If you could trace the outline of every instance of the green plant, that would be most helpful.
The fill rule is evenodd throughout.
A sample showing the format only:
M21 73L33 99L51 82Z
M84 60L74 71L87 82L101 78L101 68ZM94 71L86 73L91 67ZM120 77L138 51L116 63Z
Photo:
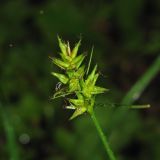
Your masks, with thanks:
M96 86L96 82L99 76L99 73L97 73L97 65L94 67L90 74L88 74L90 69L90 65L93 52L93 48L92 50L89 62L87 69L86 66L82 64L85 57L85 55L83 54L77 55L81 40L76 44L72 51L71 51L70 47L69 42L65 43L58 37L59 44L61 51L60 55L62 59L56 58L52 58L53 63L55 64L62 69L64 73L60 73L52 72L52 76L53 75L58 78L60 82L64 85L62 88L57 90L53 97L53 99L66 96L68 95L67 99L69 103L70 104L65 107L68 109L73 109L75 110L73 114L70 118L70 120L71 120L80 115L81 115L86 112L90 115L96 127L100 137L111 160L115 160L115 157L101 128L95 116L93 108L94 108L96 94L100 94L105 92L109 90L107 89L102 87ZM72 98L73 96L77 98Z
M93 52L93 47L92 49L88 65L87 68L83 63L86 55L82 54L78 55L78 51L81 41L82 40L80 40L71 51L69 43L70 42L64 43L58 36L59 46L61 50L60 55L61 58L51 58L54 64L55 64L62 69L63 73L59 73L53 72L51 74L59 79L58 87L56 87L56 91L52 99L63 97L68 100L68 105L66 105L66 109L71 109L75 110L73 114L70 118L70 120L71 120L81 115L86 112L89 114L94 123L100 137L104 145L105 149L109 156L110 160L114 160L116 159L114 155L112 150L109 145L108 140L104 134L95 115L94 111L95 99L97 94L100 94L105 92L109 90L107 89L102 87L96 86L96 82L99 76L99 73L97 73L97 65L94 67L90 74L89 73L92 56ZM132 105L131 108L147 108L150 106L148 105Z

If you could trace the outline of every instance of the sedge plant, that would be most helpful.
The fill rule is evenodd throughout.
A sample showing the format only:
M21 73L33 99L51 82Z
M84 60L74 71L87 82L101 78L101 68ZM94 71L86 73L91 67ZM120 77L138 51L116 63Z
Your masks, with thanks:
M65 109L71 109L75 110L73 114L70 118L70 120L71 120L85 113L88 113L93 121L100 137L102 141L110 159L110 160L114 160L116 159L109 145L108 140L104 134L95 115L94 111L95 99L97 94L101 94L107 91L108 91L108 89L96 85L97 80L99 76L99 74L97 71L97 66L96 64L90 73L90 67L93 51L93 47L92 50L91 55L90 57L88 66L87 66L83 63L86 55L84 54L79 54L78 56L78 50L81 43L80 39L79 42L75 44L75 46L71 51L70 47L69 42L66 43L59 38L61 37L58 37L59 44L60 50L60 58L51 58L54 64L58 66L58 67L62 69L62 73L60 73L52 72L51 74L59 79L60 82L57 84L61 84L62 87L57 87L52 99L62 97L67 99L68 103L68 104Z
M95 115L94 111L95 101L96 95L104 93L108 91L108 89L101 87L96 84L99 74L97 71L97 65L95 65L93 69L90 71L90 67L93 51L93 47L92 49L89 61L87 67L84 63L84 60L86 56L85 54L78 54L79 47L81 43L80 39L79 42L75 44L74 48L71 50L69 43L70 42L64 43L58 35L58 40L60 49L59 58L51 58L54 64L58 66L61 70L61 73L54 72L50 73L61 81L57 84L56 91L53 96L52 99L60 98L61 97L66 99L68 103L69 104L64 107L67 109L73 109L74 111L70 119L71 120L85 113L88 113L93 121L94 124L102 141L102 142L110 160L116 160L115 156L110 146L107 138L104 134ZM131 108L146 108L151 107L148 105L132 105Z

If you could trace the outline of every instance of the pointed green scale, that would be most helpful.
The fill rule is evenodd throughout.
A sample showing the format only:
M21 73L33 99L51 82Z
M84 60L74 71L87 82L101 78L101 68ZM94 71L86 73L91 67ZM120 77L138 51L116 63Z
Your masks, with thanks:
M73 58L75 58L77 55L78 50L81 43L81 41L80 39L78 43L77 43L72 51L71 56Z
M67 70L66 73L68 76L70 80L74 75L75 73L75 71L71 70Z
M96 86L94 86L94 88L92 92L92 94L100 94L110 90L107 89L102 87Z
M83 61L85 57L85 55L83 54L79 55L78 57L74 58L75 59L71 62L74 64L75 64L76 68L80 68L79 67Z
M85 82L82 86L82 91L83 95L87 98L91 98L92 94L92 91L94 86L91 84L87 84L86 81Z
M67 55L71 57L71 51L69 42L67 40Z
M74 112L72 116L71 116L69 120L71 120L75 118L80 115L81 115L85 112L86 112L87 109L84 107L80 107L82 108L77 108Z
M76 94L79 100L83 100L84 101L83 95L81 93L77 92L76 93Z
M67 84L67 83L69 80L65 75L54 72L51 73L51 74L59 79L61 83L62 82L63 84Z
M54 58L53 61L53 63L57 65L58 66L63 69L67 69L69 66L69 64L64 62L57 58Z
M62 54L64 53L59 53L62 59L66 62L71 62L72 60L72 58L70 56L66 55Z
M69 82L69 92L74 92L80 90L79 80L76 78L72 78Z
M83 95L87 98L91 98L92 94L92 90L90 89L85 88L84 90L83 88Z
M61 38L58 36L57 36L59 44L59 46L61 50L64 55L67 55L67 45L66 44L62 42Z
M93 85L95 85L97 80L99 76L98 72L97 74L95 74L92 84Z
M85 72L85 66L84 65L82 66L75 72L74 76L79 78L84 76Z
M84 70L85 66L84 65L81 67L76 71L71 70L67 70L67 72L66 72L68 76L70 79L75 78L79 78L83 77L85 73Z
M73 105L69 105L71 106L65 106L66 109L75 109L77 108Z
M86 55L83 55L82 59L78 62L77 63L76 68L80 68L79 67L82 63Z
M88 75L88 79L89 79L93 80L97 69L97 65L96 64L93 70L89 76Z
M97 65L96 64L93 70L89 76L88 77L86 81L84 82L87 84L92 83L90 82L94 80L95 73L97 69Z
M83 106L84 105L84 101L81 99L69 99L69 102L76 106Z

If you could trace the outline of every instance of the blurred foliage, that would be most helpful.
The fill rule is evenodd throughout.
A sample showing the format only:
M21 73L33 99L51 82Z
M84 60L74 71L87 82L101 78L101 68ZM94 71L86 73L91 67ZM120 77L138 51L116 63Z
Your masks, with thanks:
M83 116L73 121L68 121L69 114L62 108L65 103L58 100L50 102L50 97L54 92L56 81L49 73L55 69L48 57L57 55L56 51L58 47L57 34L73 43L71 46L82 36L82 42L81 51L90 51L93 44L95 48L93 56L93 60L97 63L102 74L102 79L98 82L111 90L104 96L99 96L96 102L105 103L108 101L120 103L123 98L132 86L143 74L149 68L160 52L160 1L156 0L123 0L107 1L101 0L97 1L81 0L77 1L71 0L57 0L53 1L49 0L2 0L0 4L0 96L1 108L0 112L1 116L0 131L0 159L12 159L16 160L21 159L27 160L32 159L59 160L96 160L105 159L106 155L95 129L88 116ZM110 136L110 142L119 159L138 160L160 160L160 129L159 125L160 101L159 97L160 91L160 76L159 74L154 77L141 96L135 103L138 104L150 103L152 108L145 110L130 110L123 113L120 108L104 107L96 106L96 114L106 134ZM6 129L10 125L10 130Z

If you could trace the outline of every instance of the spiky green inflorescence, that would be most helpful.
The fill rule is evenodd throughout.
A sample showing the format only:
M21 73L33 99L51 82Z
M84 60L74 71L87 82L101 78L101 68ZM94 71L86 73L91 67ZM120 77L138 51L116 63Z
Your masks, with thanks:
M66 97L69 103L69 105L65 107L68 109L73 109L75 110L73 114L70 118L71 119L72 119L86 112L91 113L93 109L95 101L95 96L98 94L104 93L108 89L102 87L96 86L96 82L99 76L97 72L97 65L95 65L95 66L91 73L88 75L90 64L89 64L87 70L86 67L83 63L85 56L84 54L79 54L78 56L78 50L81 43L81 39L79 41L71 51L70 47L69 42L65 43L58 37L59 45L61 51L59 55L60 55L60 58L52 58L53 63L62 69L64 73L60 73L52 72L51 74L57 78L58 78L61 83L64 84L62 88L57 90L53 97L53 99L61 97ZM74 98L67 98L67 95L71 95L70 94L74 95Z

